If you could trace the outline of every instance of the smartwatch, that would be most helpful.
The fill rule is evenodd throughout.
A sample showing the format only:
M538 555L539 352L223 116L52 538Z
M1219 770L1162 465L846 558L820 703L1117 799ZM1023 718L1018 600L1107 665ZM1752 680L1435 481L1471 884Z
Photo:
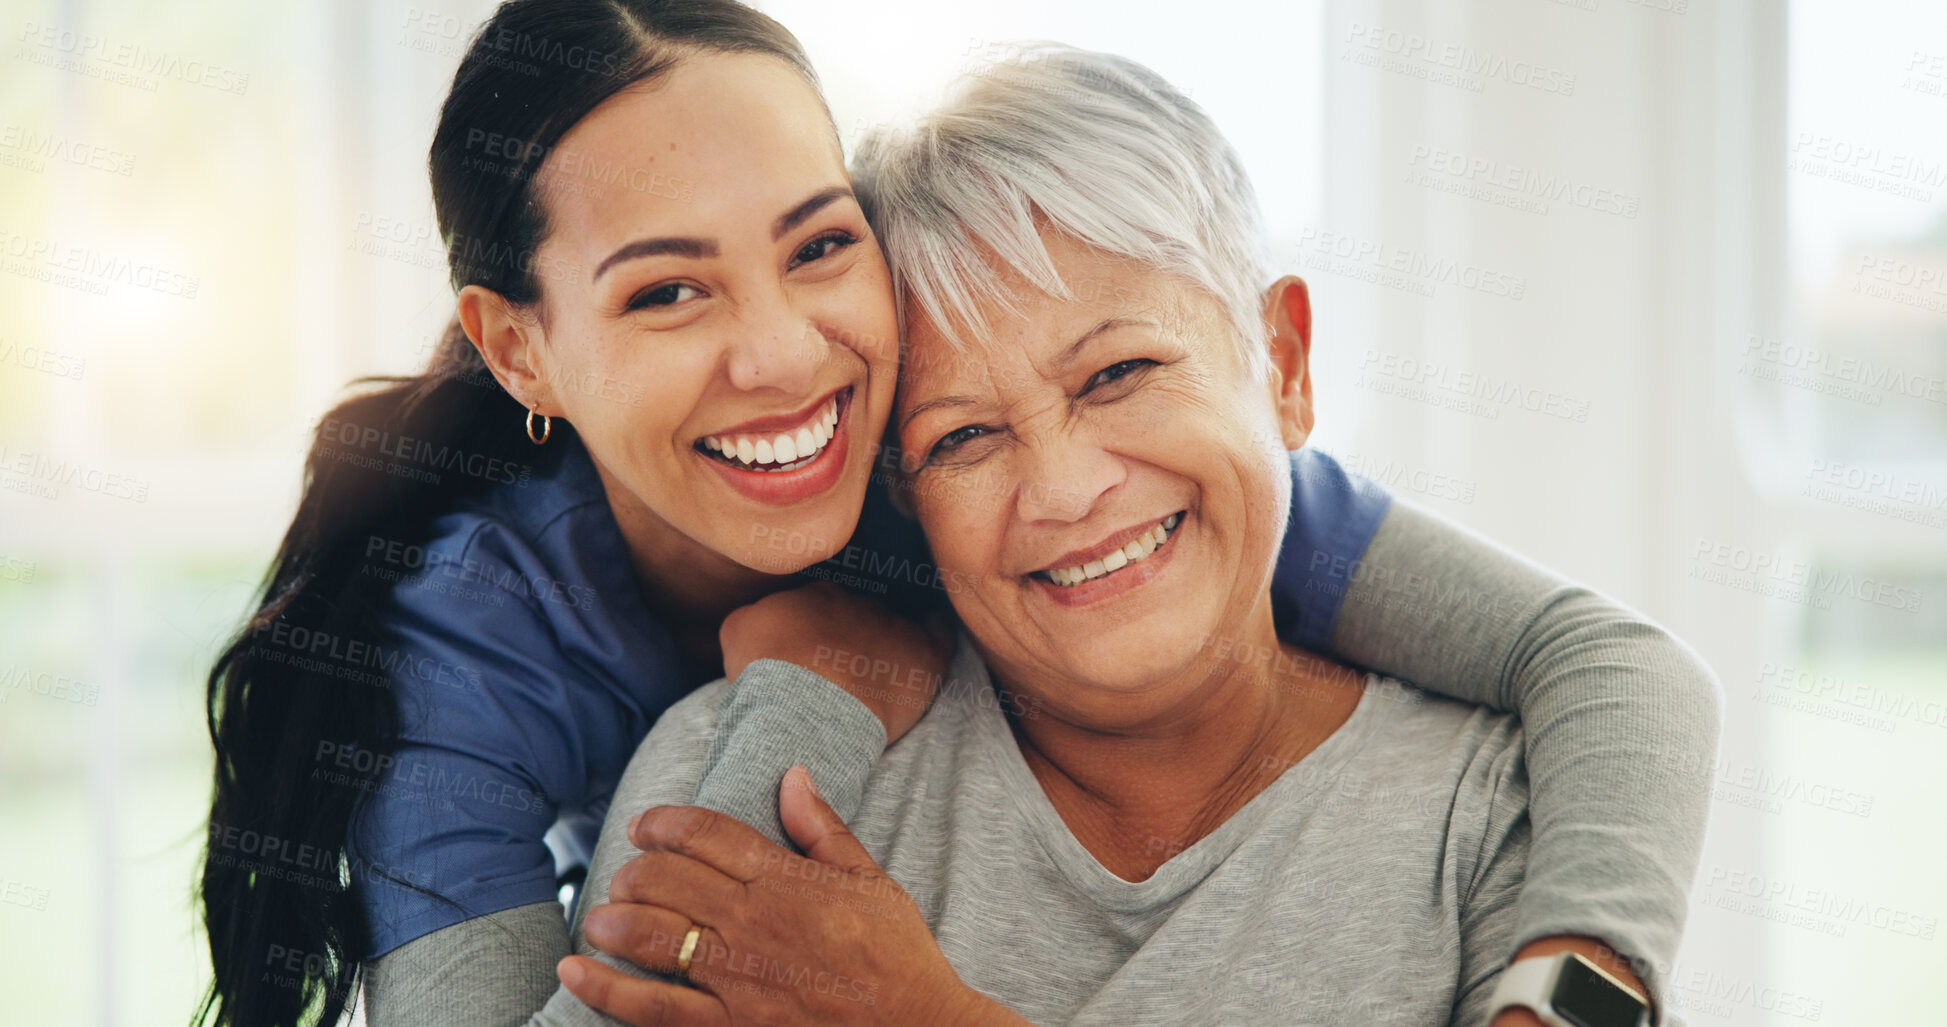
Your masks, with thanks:
M1503 971L1490 1001L1488 1021L1505 1009L1521 1006L1533 1011L1547 1027L1650 1027L1650 1012L1647 1002L1637 992L1578 953L1564 952L1548 956L1518 959Z

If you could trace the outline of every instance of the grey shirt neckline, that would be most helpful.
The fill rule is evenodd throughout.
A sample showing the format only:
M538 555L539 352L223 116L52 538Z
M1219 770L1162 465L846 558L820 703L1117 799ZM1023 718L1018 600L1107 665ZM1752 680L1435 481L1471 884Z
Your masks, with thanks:
M1129 881L1108 868L1072 833L1028 765L996 698L998 690L970 638L962 632L947 682L959 682L961 687L946 686L981 739L1001 785L1047 857L1071 885L1103 909L1123 913L1141 913L1172 902L1193 891L1253 833L1261 819L1275 810L1279 817L1304 816L1335 773L1356 753L1378 720L1373 712L1376 676L1367 674L1358 703L1345 722L1208 834L1168 859L1144 881Z

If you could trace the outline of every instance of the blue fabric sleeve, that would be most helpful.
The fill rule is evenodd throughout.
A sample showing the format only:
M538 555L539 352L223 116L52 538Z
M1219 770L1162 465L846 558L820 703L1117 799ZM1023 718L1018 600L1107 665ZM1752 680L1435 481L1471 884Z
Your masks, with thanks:
M551 586L533 587L539 572L527 549L494 524L476 522L469 532L428 543L416 569L393 585L376 665L398 701L400 741L387 766L366 789L355 821L353 886L368 912L370 955L379 956L419 936L468 918L556 898L555 860L544 839L564 802L580 801L587 788L583 733L575 711L601 690L577 679L540 607L564 594ZM348 770L360 769L354 752Z
M1290 453L1293 477L1290 515L1271 587L1274 611L1281 639L1317 653L1329 654L1337 616L1359 561L1389 510L1392 498L1380 485L1345 470L1335 459L1311 447Z

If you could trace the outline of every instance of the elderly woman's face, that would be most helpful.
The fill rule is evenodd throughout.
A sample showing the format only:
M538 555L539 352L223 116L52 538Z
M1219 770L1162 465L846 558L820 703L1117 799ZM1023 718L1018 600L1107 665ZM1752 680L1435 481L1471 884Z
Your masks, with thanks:
M1035 682L1086 687L1062 696L1114 704L1184 678L1209 640L1269 624L1269 581L1285 523L1290 487L1286 448L1301 445L1310 414L1292 411L1295 391L1249 370L1234 344L1220 303L1178 277L1098 252L1059 234L1043 233L1049 252L1077 299L1061 301L1010 278L1018 316L997 308L984 311L993 334L956 351L923 317L913 316L894 423L909 467L925 460L910 482L913 503L958 612L997 672L1020 687Z

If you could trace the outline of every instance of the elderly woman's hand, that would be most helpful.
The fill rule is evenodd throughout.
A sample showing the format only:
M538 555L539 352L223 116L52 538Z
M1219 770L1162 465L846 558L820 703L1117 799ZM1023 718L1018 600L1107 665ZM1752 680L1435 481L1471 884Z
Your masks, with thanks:
M918 622L895 613L879 602L826 583L820 583L776 593L732 612L722 623L720 638L726 676L734 680L754 660L772 658L796 664L829 679L865 704L885 725L888 744L901 738L926 712L944 676L952 645L952 632L943 618L936 615Z
M560 965L561 980L581 1001L639 1027L673 1024L1026 1025L1025 1020L959 981L910 897L884 873L834 812L817 796L803 768L792 768L780 788L780 803L786 830L810 857L795 856L734 819L699 807L655 807L630 825L630 838L644 852L620 869L610 885L609 902L588 911L583 932L596 948L647 968L678 975L678 957L692 925L701 928L686 975L695 988L625 975L584 957L569 957Z

